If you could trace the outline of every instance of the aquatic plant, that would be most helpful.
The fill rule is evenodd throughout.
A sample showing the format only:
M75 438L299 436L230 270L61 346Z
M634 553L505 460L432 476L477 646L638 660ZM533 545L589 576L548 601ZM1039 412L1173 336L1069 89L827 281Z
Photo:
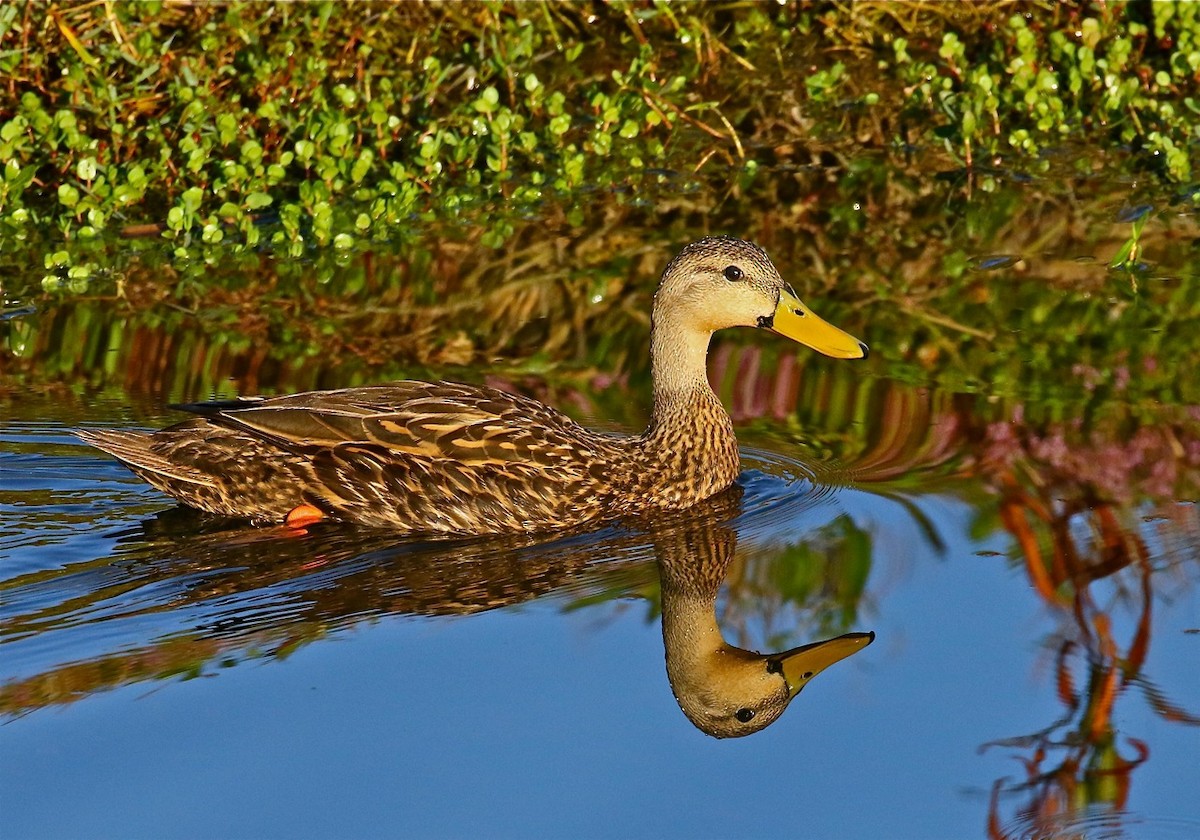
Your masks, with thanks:
M485 245L498 246L513 234L513 218L486 210L500 205L535 214L548 198L638 188L641 183L728 164L750 179L763 165L806 164L814 140L840 147L943 148L967 165L1041 166L1037 156L1066 141L1134 146L1149 168L1186 183L1196 134L1200 72L1200 13L1189 3L1028 5L862 3L843 6L635 3L590 7L545 3L431 4L50 4L26 3L0 7L0 231L9 242L25 242L45 268L46 288L79 291L106 265L84 244L116 234L159 237L178 265L196 265L264 247L295 258L314 248L343 250L408 238L430 216L465 218Z

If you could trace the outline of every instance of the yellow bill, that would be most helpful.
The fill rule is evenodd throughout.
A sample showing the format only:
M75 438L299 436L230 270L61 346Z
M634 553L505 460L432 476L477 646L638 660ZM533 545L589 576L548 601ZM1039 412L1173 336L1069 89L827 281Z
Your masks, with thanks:
M828 356L841 359L858 359L867 357L868 349L866 345L854 337L817 316L788 289L783 289L775 313L770 319L762 319L762 325L781 335L803 344Z
M795 697L814 676L830 666L850 656L869 645L875 638L874 632L860 633L847 634L831 639L802 646L771 657L772 670L781 672L787 682L790 697Z

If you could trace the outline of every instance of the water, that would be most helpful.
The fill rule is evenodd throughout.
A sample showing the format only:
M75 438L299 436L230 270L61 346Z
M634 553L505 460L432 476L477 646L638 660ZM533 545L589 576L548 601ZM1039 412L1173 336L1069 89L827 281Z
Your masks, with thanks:
M1200 824L1191 789L1199 731L1165 714L1167 706L1196 714L1198 515L1194 500L1173 500L1126 511L1116 536L1145 546L1144 558L1083 584L1078 604L1046 602L1009 532L979 527L995 510L994 486L945 470L965 456L951 447L926 469L932 487L912 489L860 478L886 469L879 459L814 467L748 440L739 497L690 519L644 530L620 527L536 544L406 541L331 526L297 538L217 521L178 508L66 434L75 412L26 394L3 432L3 725L6 822L13 836L261 836L396 833L758 836L788 831L824 836L959 836L984 833L990 819L1018 836L1022 810L1072 793L1102 811L1105 836L1185 836ZM680 530L686 538L733 554L718 611L729 642L773 650L846 630L875 630L876 643L820 675L769 730L725 742L703 735L680 713L664 670L658 567ZM1129 652L1146 631L1138 683L1118 688L1102 732L1090 737L1088 685ZM1100 558L1097 508L1064 519L1085 563ZM937 395L876 380L866 398L930 408ZM1041 749L1047 779L1029 788L1023 766ZM1080 699L1074 713L1059 694L1059 673L1070 673Z
M998 182L984 195L910 172L893 172L886 190L858 169L855 178L807 183L819 207L873 206L857 240L829 226L767 244L814 309L872 344L867 363L835 363L767 339L722 334L710 352L710 377L736 422L745 468L734 491L682 516L539 539L409 540L325 523L299 533L253 528L183 510L68 433L79 425L154 428L177 419L167 403L427 376L492 382L532 394L604 428L634 429L645 419L649 386L644 360L650 287L683 222L657 229L615 197L613 241L587 247L571 227L540 221L518 228L507 252L451 240L432 224L417 244L295 265L241 257L224 266L169 266L148 247L115 256L109 285L64 298L38 294L36 277L8 279L0 333L0 826L11 837L639 836L994 837L1188 837L1200 834L1196 757L1200 752L1200 382L1187 367L1200 342L1194 212L1110 178ZM876 641L817 675L773 724L743 738L714 739L680 711L698 681L662 617L690 628L715 619L728 645L771 653L844 633L874 631ZM1121 207L1157 208L1139 243L1140 264L1110 271L1106 263L1129 232ZM720 218L727 229L770 233L747 199Z

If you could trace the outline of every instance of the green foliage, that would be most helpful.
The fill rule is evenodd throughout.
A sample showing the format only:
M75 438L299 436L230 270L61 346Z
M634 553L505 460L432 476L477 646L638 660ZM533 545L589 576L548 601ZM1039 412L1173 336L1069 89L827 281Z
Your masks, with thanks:
M1167 1L1147 4L1058 4L1046 9L1023 9L1004 20L991 20L984 26L945 32L936 53L911 51L908 40L900 36L891 42L902 80L907 84L909 108L938 118L934 132L969 164L980 148L990 156L1039 153L1068 139L1100 144L1127 143L1145 150L1158 170L1173 181L1187 181L1193 173L1188 148L1200 138L1196 95L1200 76L1200 16L1194 3ZM1153 31L1140 16L1147 11L1151 14Z
M823 9L644 2L589 8L547 3L435 4L232 4L176 6L147 3L50 6L48 15L24 14L19 3L0 8L0 59L9 99L0 98L0 234L19 240L33 233L51 251L122 231L158 234L181 262L203 262L211 253L263 248L296 258L311 248L353 249L390 239L415 217L458 215L490 203L533 211L549 198L636 187L648 172L690 171L723 161L747 174L790 153L803 163L807 137L870 137L873 144L937 144L971 165L981 150L991 157L1040 153L1065 139L1135 145L1169 179L1188 180L1200 111L1200 15L1192 3L1034 6L1012 15L1011 8L869 3ZM843 109L847 102L901 113L861 119ZM501 224L482 233L497 248L511 232Z
M801 542L789 546L782 552L766 557L755 557L751 565L763 564L767 579L765 591L776 592L783 601L799 605L809 605L814 612L811 623L821 635L845 632L855 621L872 565L873 548L871 535L855 525L850 516L842 515L817 528Z
M0 220L6 224L54 225L67 240L94 235L109 225L157 224L180 258L194 259L232 234L237 246L258 246L265 213L276 213L283 224L270 235L271 244L294 256L310 245L343 247L347 237L385 239L415 211L461 207L487 197L533 206L549 191L570 191L598 181L620 184L628 172L662 160L684 98L685 76L660 79L656 55L617 18L619 64L599 76L581 66L602 45L582 35L573 12L539 5L444 7L350 5L332 15L333 4L272 5L235 3L182 10L147 3L56 11L43 19L25 20L9 7L3 14L5 47L23 37L42 46L23 55L1 49L20 95L11 108L0 107ZM52 184L55 203L42 202L28 189L36 173ZM572 30L574 43L562 43L555 19ZM62 81L51 84L50 66L62 64Z

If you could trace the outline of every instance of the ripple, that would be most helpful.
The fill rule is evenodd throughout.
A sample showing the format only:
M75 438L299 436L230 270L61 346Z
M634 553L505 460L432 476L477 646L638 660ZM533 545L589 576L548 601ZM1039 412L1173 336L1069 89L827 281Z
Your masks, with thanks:
M837 495L843 488L834 483L818 480L816 473L808 464L778 453L743 446L741 453L744 468L738 482L745 492L742 501L742 511L735 524L740 535L751 543L793 542L816 516L825 512L830 505L837 504Z
M1060 815L1040 816L1035 820L1024 817L1016 819L1001 828L997 836L1015 838L1036 838L1048 840L1085 837L1089 840L1125 840L1129 838L1148 840L1155 838L1200 838L1200 820L1180 818L1149 817L1133 813L1097 807Z
M425 619L505 608L571 609L655 593L657 551L685 533L718 533L727 521L749 547L795 544L838 503L840 485L823 481L808 464L774 452L746 447L738 493L724 494L718 503L642 521L565 534L459 539L422 539L325 522L300 535L289 529L255 528L175 506L114 463L76 442L61 427L8 429L4 433L13 446L0 456L7 475L13 475L0 496L6 519L0 545L15 556L1 577L0 646L4 651L4 685L17 692L61 684L85 693L127 680L160 677L275 650L377 617Z

